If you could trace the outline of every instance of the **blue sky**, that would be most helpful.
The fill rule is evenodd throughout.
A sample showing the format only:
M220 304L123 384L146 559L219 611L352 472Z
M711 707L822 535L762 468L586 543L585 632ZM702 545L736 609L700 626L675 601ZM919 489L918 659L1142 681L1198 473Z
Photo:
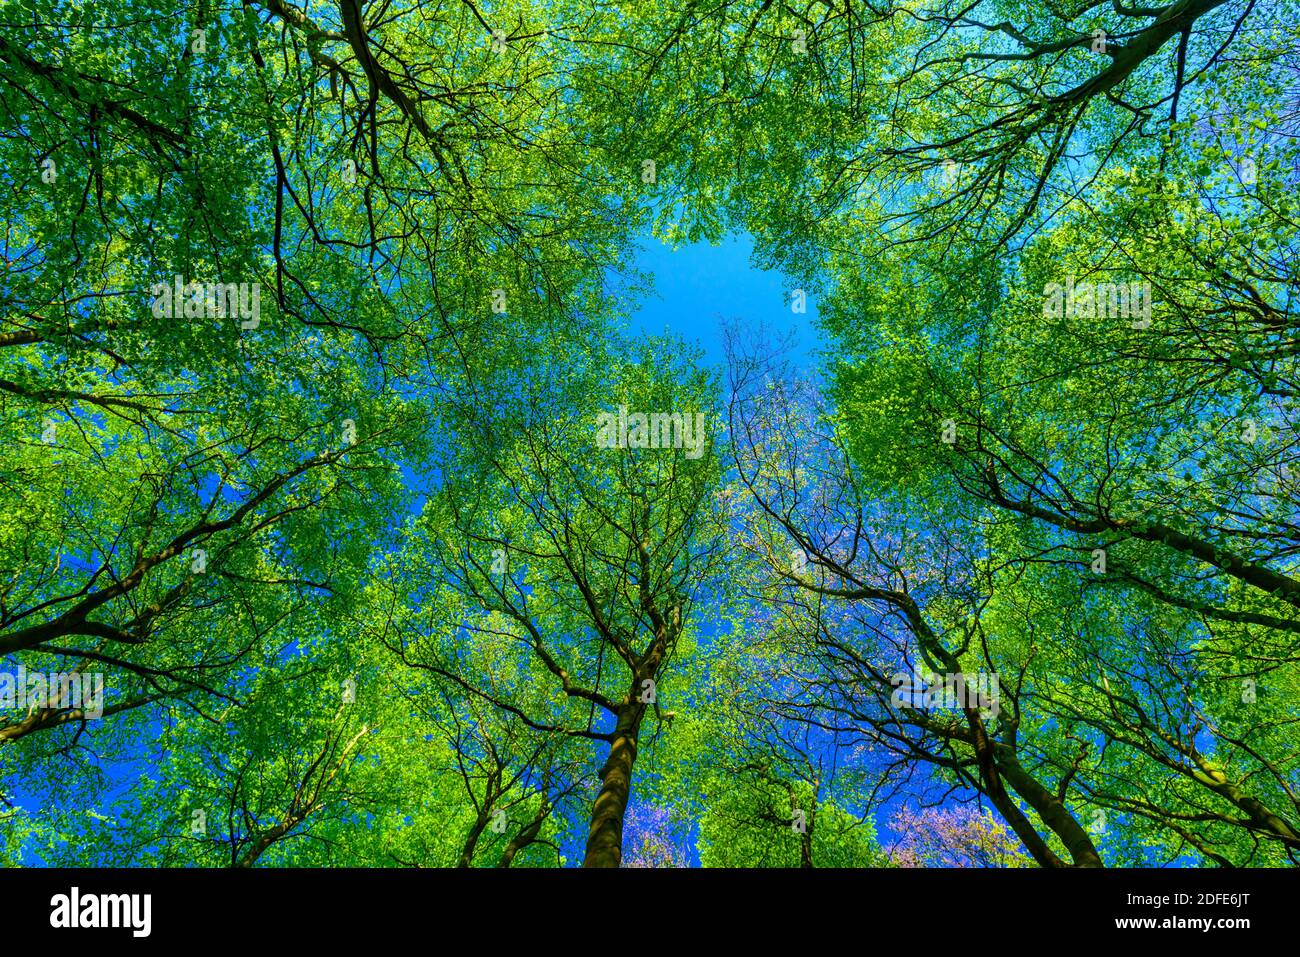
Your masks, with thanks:
M751 264L752 240L743 235L724 240L719 246L701 242L674 249L651 237L644 237L635 267L654 276L654 293L641 302L630 323L632 330L661 335L666 329L704 349L704 361L719 370L725 363L721 325L724 320L741 320L747 323L761 323L774 331L795 333L795 352L789 357L800 365L812 365L817 342L815 297L807 296L807 313L794 314L787 298L792 285L779 272L760 270Z

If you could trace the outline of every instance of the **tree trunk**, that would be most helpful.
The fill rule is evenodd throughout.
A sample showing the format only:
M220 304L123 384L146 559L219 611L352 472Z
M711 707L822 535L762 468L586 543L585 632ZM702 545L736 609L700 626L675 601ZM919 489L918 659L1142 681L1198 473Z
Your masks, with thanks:
M467 868L471 866L477 843L489 820L489 806L484 804L484 811L476 818L475 822L466 838L457 864L457 868Z
M633 699L619 710L610 753L601 773L602 785L593 807L591 826L583 867L617 867L621 864L624 817L630 794L632 772L637 752L637 737L645 706Z
M549 812L544 807L537 817L511 840L507 846L498 864L498 868L509 868L518 853L536 841Z
M800 868L813 868L812 840L815 825L816 801L814 797L813 806L805 816L803 831L797 831L800 843ZM792 817L800 810L794 785L787 783L787 788Z
M1089 835L1057 797L1025 771L1016 759L1003 747L997 759L998 770L1016 792L1030 805L1040 818L1061 840L1071 855L1075 867L1103 867L1104 863Z

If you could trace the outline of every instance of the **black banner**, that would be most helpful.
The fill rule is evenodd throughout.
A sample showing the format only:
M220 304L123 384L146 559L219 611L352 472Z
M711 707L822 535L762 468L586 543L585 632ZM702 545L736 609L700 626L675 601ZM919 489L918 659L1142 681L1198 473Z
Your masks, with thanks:
M257 870L247 871L181 870L12 870L0 872L10 939L75 937L77 943L114 940L118 946L194 943L282 943L288 946L361 944L401 933L432 944L488 934L493 942L543 943L558 928L579 942L619 928L666 944L665 935L695 934L724 941L775 942L774 934L794 932L801 942L836 941L848 936L886 944L972 941L988 935L1007 943L1019 932L1054 932L1075 940L1135 937L1181 943L1194 934L1229 945L1250 936L1280 934L1300 886L1292 871L1130 870L1085 871L892 869L888 870L625 870L618 872L515 870Z

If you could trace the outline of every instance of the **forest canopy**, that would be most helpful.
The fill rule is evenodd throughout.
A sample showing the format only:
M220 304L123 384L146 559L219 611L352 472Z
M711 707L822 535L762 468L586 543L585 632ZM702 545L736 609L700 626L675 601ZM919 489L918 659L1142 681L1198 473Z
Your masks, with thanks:
M1300 377L1300 4L1274 0L878 2L487 0L0 0L0 193L5 231L0 292L0 865L482 867L935 867L1291 866L1300 862L1300 480L1294 462ZM788 328L729 315L721 363L699 349L704 314L647 337L630 320L655 285L636 257L646 240L682 246L750 240L754 266L782 275ZM790 335L815 298L815 363L796 361Z

